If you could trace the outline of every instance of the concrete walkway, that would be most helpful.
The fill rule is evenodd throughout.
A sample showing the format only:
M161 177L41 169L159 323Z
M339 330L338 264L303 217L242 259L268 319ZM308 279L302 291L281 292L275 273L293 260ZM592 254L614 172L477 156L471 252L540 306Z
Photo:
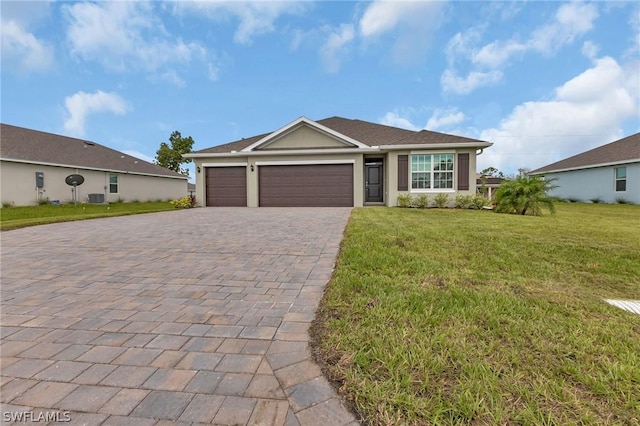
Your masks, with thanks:
M25 412L23 419L71 420L68 424L107 425L219 424L224 425L353 425L358 424L310 358L308 329L331 274L350 208L294 209L203 208L188 210L48 225L1 233L1 379L2 423L7 424Z

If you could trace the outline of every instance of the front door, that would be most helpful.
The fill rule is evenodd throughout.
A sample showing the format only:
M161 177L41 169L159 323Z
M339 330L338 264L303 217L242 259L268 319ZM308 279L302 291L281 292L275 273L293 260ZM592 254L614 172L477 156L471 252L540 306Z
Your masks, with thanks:
M383 165L382 161L377 162L365 163L365 202L383 202L383 193L384 189L383 180Z

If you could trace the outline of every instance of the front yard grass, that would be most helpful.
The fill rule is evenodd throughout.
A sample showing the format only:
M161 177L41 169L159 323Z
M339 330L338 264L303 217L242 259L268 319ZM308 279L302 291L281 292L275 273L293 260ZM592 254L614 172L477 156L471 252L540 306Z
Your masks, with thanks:
M603 298L640 299L640 207L625 205L558 204L556 214L539 217L498 214L486 211L434 209L363 208L353 210L333 277L312 328L312 351L326 374L369 425L496 424L640 424L640 317L604 303Z
M175 210L168 202L128 202L130 203L92 204L79 204L75 207L73 204L32 206L4 207L0 210L0 230L8 230L37 225L105 217L147 213L170 210Z

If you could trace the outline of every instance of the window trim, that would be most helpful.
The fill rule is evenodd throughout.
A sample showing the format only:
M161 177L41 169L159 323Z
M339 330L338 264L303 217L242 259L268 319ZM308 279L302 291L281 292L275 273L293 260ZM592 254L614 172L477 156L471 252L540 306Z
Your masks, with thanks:
M627 174L627 167L625 166L621 166L619 167L614 167L614 192L626 192ZM618 170L624 170L624 177L619 179L618 174ZM618 190L618 184L619 182L624 184L624 189L620 190Z
M109 194L119 194L119 178L118 174L110 173L109 176ZM115 184L111 182L111 178L114 177L116 181ZM114 192L112 192L112 185L115 185L116 191Z
M411 151L408 160L408 189L410 193L456 193L456 151ZM431 165L431 169L428 173L430 174L430 188L413 188L413 173L426 173L424 172L413 172L413 157L417 155L427 155L431 157L430 163ZM451 155L453 166L452 170L438 171L433 170L433 155ZM450 173L452 177L451 182L451 188L433 188L434 178L434 173L443 173L441 172Z

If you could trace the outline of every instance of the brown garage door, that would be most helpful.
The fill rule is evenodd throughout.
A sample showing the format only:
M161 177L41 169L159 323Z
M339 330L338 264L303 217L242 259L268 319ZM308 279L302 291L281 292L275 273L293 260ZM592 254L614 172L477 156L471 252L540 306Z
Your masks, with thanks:
M247 203L246 178L246 167L205 167L206 187L206 206L241 206L246 207Z
M259 205L266 207L292 207L305 206L326 207L353 206L353 164L323 164L321 165L275 165L259 167Z

